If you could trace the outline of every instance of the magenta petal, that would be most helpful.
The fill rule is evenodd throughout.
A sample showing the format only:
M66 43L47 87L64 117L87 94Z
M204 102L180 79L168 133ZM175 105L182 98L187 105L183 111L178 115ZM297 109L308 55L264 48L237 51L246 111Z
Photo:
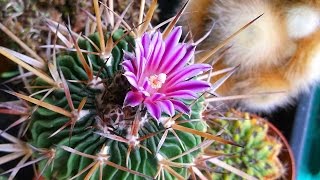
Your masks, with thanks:
M145 62L144 58L144 54L143 47L141 44L142 43L137 43L136 45L136 49L135 51L136 55L136 59L133 60L137 70L136 74L139 75L141 75L143 72L141 68L141 65Z
M154 68L158 66L160 65L158 64L162 61L162 57L164 53L166 48L165 44L162 40L162 36L160 32L157 32L154 36L153 40L151 41L155 41L155 48L153 53L150 58L149 66L150 68Z
M125 71L134 72L134 68L131 61L129 60L124 60L122 63L122 65Z
M136 58L134 54L130 52L126 51L123 51L124 55L124 59L129 60L135 59Z
M166 93L173 92L181 90L190 90L196 92L201 92L206 90L210 87L209 83L208 83L204 81L194 80L191 80L187 81L181 82L171 87L166 89L165 91Z
M189 114L190 112L190 108L183 103L179 101L175 100L171 100L171 101L173 104L176 110L177 110L185 114Z
M162 41L162 36L160 32L158 31L154 33L151 40L150 47L149 46L150 50L150 53L145 57L150 58L150 60L154 59L155 52L156 54L158 50L156 49L159 49ZM151 51L152 48L152 53Z
M165 48L165 43L160 43L159 49L152 55L154 60L153 61L148 64L150 64L149 69L150 70L155 71L152 69L159 69L155 67L162 65L161 64L161 63L164 53L166 46Z
M139 69L141 73L137 73L138 76L137 77L138 82L140 79L144 79L146 77L142 76L145 74L143 72L145 71L146 63L147 59L146 61L145 57L142 57L141 60L139 67Z
M145 33L142 38L141 40L142 46L144 49L144 55L146 56L153 50L149 50L150 44L150 38L149 34Z
M147 108L147 109L151 116L157 120L159 120L159 119L161 116L161 109L158 104L151 102L146 102L144 103Z
M164 100L156 102L161 106L161 107L164 111L165 113L171 116L173 116L175 113L174 107L173 103L169 100Z
M167 85L171 86L172 85L177 83L178 82L184 81L189 78L192 77L193 77L203 72L205 72L211 69L211 65L207 64L194 64L186 67L179 72L172 73L168 78L167 81Z
M189 47L187 47L187 50L185 55L182 59L181 58L177 64L176 64L174 69L170 69L172 70L169 72L167 73L172 73L170 72L175 70L179 70L179 69L184 67L189 60L194 56L195 48L197 47L189 45Z
M127 64L129 69L133 69L133 70L129 72L137 73L136 58L134 54L133 53L124 51L124 58L123 56L124 60L123 63L126 62L125 64ZM129 63L130 62L132 68L129 68L130 65L128 65Z
M125 77L126 77L130 84L136 88L138 88L138 86L137 82L138 82L136 78L135 74L134 74L131 72L128 71L123 74Z
M147 89L149 85L147 77L145 77L141 84L143 85L141 86L145 89Z
M195 99L197 96L197 94L192 91L188 90L179 90L181 91L177 91L171 92L166 94L167 97L178 99Z
M166 54L166 55L162 61L162 65L160 69L160 71L165 73L170 72L171 69L175 68L175 65L184 57L186 53L186 49L185 46L181 46L179 47L175 47L175 49L174 50L169 53L171 54Z
M157 71L161 65L161 63L164 53L166 46L165 48L165 43L161 42L159 46L160 47L155 47L158 49L156 49L154 54L152 55L152 59L153 59L150 63L149 61L149 65L147 70L150 72L150 71L153 72Z
M182 28L180 27L175 27L171 32L169 36L165 39L165 43L167 44L167 49L171 49L175 47L178 43L181 37L182 33Z
M157 101L164 97L165 97L165 95L161 93L155 93L151 96L150 100L153 101Z
M137 106L142 103L143 99L143 95L142 97L141 93L137 92L129 91L126 96L124 101L124 105L127 106L129 106L133 107Z

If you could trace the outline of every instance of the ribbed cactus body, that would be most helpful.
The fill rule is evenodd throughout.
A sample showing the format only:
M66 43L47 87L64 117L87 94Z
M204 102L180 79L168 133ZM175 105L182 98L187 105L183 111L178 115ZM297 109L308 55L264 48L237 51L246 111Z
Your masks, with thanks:
M137 108L128 108L123 107L123 100L130 87L123 75L121 64L124 50L129 51L134 47L134 41L129 35L118 43L119 44L113 48L112 55L106 62L97 55L85 55L86 60L91 65L95 75L99 75L98 78L106 81L102 84L88 85L80 82L89 80L87 75L76 53L74 52L63 53L57 56L57 62L66 80L79 81L77 82L68 82L73 105L76 109L84 97L87 97L87 101L76 122L73 129L69 126L65 128L52 137L48 137L70 120L66 117L44 108L38 108L33 114L31 119L32 123L30 128L32 137L30 141L36 148L55 149L56 153L52 167L48 167L44 172L45 179L69 179L91 164L93 160L73 153L68 152L60 148L62 145L67 146L81 152L96 156L103 147L109 150L105 153L109 156L108 160L114 163L152 177L155 176L159 167L159 157L163 157L166 159L174 157L196 146L201 143L201 137L185 132L176 131L178 139L173 133L169 132L159 152L156 152L160 140L165 129L163 125L149 116L142 116L143 122L140 123L139 137L143 137L154 133L156 134L140 142L140 145L146 147L142 148L137 146L131 151L128 161L126 165L126 156L128 149L128 144L107 138L98 134L104 132L108 128L112 128L113 133L125 138L131 126L133 119L122 119L128 113L136 113ZM192 106L191 116L184 115L177 120L198 119L200 121L193 121L182 123L183 126L202 131L206 128L201 121L201 115L203 108L202 103L198 101ZM107 165L103 165L102 171L103 175L103 179L142 179L141 177ZM46 102L70 110L64 91L61 89L55 91L43 100ZM198 150L176 159L174 162L187 163L191 163L200 150ZM95 51L94 46L87 40L80 40L79 45L81 49L91 52ZM186 168L174 168L174 170L187 179L188 175ZM113 36L113 42L118 41L124 34L122 30L118 30ZM99 41L98 35L95 34L89 37L91 41L98 45ZM91 179L99 179L99 167L94 173ZM35 83L36 86L46 85L41 80L37 79ZM165 172L165 179L175 179L167 172ZM42 161L39 166L41 171L45 166L45 161ZM78 177L78 179L83 179L86 173Z

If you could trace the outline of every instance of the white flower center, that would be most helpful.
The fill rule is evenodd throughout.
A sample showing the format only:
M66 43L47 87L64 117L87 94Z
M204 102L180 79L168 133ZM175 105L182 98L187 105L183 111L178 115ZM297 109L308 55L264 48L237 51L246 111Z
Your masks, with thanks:
M163 73L161 73L157 75L155 74L156 75L152 75L148 78L148 82L151 87L155 89L157 89L161 88L165 81L166 81L167 75Z

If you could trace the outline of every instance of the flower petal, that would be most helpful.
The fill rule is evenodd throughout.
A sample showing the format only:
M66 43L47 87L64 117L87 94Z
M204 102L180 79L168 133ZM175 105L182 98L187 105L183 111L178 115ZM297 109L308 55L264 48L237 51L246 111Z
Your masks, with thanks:
M185 56L186 52L186 47L184 46L177 46L172 51L171 50L169 54L165 54L162 60L161 65L159 68L159 71L162 72L167 73L172 69L173 69L178 62Z
M161 109L159 105L155 103L146 101L145 103L144 103L147 108L147 109L151 116L157 120L159 120L159 119L161 116Z
M167 43L167 48L170 49L174 48L179 42L180 39L182 34L182 27L180 26L176 27L171 31L171 32L167 38L165 40L166 45Z
M162 93L166 93L173 92L183 90L190 90L196 92L201 92L207 90L210 86L210 84L204 81L194 80L191 80L187 81L181 82L173 86L166 88L168 89L163 89L166 91Z
M173 104L176 110L177 110L185 114L190 114L190 108L183 103L179 101L175 100L170 100Z
M135 71L131 61L129 60L124 60L122 63L122 65L125 71L133 72L134 74L134 70Z
M153 59L151 55L154 55L155 52L158 52L156 50L159 45L160 42L161 44L162 40L162 36L160 32L158 31L154 33L151 40L149 48L150 48L150 51L146 57L150 59L150 60Z
M155 101L157 101L164 97L165 97L165 95L161 93L154 93L151 98L150 100L154 102Z
M141 93L139 92L129 91L126 96L124 102L124 106L129 106L133 107L137 106L142 103L143 99L143 97Z
M188 90L179 90L181 91L177 91L171 92L166 94L167 97L178 99L193 99L197 98L197 94L192 91Z
M136 59L135 55L132 53L127 51L123 51L124 55L123 53L124 57L124 59L129 60Z
M143 88L146 89L147 89L149 85L148 78L149 77L145 77L143 81L141 83Z
M131 65L133 69L134 70L130 72L137 73L136 71L137 69L136 61L137 61L135 56L134 54L130 52L124 51L124 58L123 56L124 61L122 62L129 61L130 61Z
M169 100L160 100L162 101L158 101L157 104L159 104L165 113L171 116L172 117L175 113L175 111L173 103Z
M186 49L186 53L184 57L178 61L178 63L173 67L175 68L169 69L168 68L168 72L167 74L173 73L170 71L180 70L178 69L184 68L187 62L191 60L190 59L194 56L195 50L196 47L191 45L187 45Z
M133 64L135 65L136 69L136 74L137 76L142 74L143 73L141 67L141 65L144 61L144 51L143 47L144 48L141 43L141 42L137 43L136 44L136 48L135 50L136 58L137 59L133 60Z
M149 50L150 44L150 35L147 33L146 33L142 36L141 40L141 44L143 48L144 56L147 57L148 57L149 52L153 50Z
M145 73L146 61L147 61L144 56L143 58L142 56L141 61L138 68L139 69L137 75L137 80L139 81L140 79L144 79L145 77Z
M123 74L127 79L132 86L138 89L138 83L137 85L138 82L136 78L135 74L133 74L133 72L128 71Z
M162 59L163 53L164 55L165 49L166 49L165 44L162 39L162 36L160 32L158 32L153 36L155 36L153 40L155 44L154 45L155 47L153 52L149 60L148 65L151 68L156 68L159 64ZM149 71L152 69L148 69Z
M211 65L207 64L194 64L190 65L181 70L181 71L170 74L170 75L167 79L167 84L165 85L171 86L179 82L184 81L189 78L192 77L193 77L203 72L205 72L211 69Z

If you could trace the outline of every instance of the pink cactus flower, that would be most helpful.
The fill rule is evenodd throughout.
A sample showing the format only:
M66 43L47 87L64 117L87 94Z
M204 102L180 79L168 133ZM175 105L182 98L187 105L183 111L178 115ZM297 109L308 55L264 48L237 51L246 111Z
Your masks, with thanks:
M185 43L179 43L182 32L181 27L176 27L164 41L160 32L150 33L145 33L141 39L136 40L135 54L127 52L125 52L124 59L122 64L125 71L124 75L132 86L131 91L128 92L125 99L124 105L134 107L143 104L152 117L158 120L163 112L171 116L177 111L187 114L190 112L190 108L185 104L183 100L190 100L198 98L200 93L208 89L211 86L206 82L194 79L194 77L208 70L212 67L207 64L188 64L190 60L194 55L195 50L195 46Z

